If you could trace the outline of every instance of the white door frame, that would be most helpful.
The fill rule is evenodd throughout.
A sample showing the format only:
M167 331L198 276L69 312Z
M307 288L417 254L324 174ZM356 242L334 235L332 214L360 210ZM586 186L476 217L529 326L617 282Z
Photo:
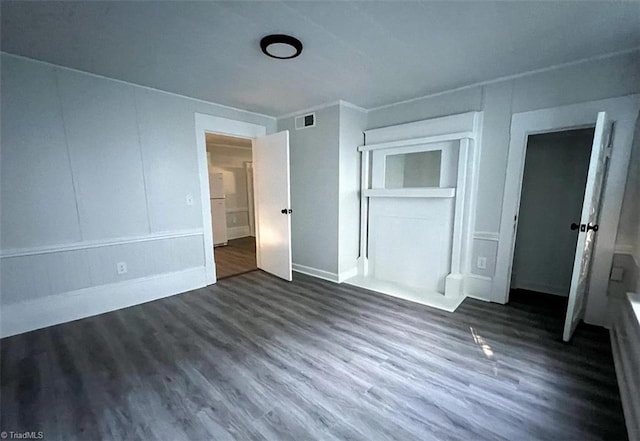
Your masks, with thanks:
M197 156L200 186L204 247L206 279L206 285L216 284L216 277L211 224L209 183L209 178L206 148L206 133L211 133L253 139L267 134L267 128L261 125L203 114L195 113L195 132L197 144Z
M254 237L256 236L255 227L255 200L253 182L253 160L244 162L245 175L247 190L248 219L250 231L250 235ZM251 179L249 179L249 175L251 175Z
M497 295L497 301L505 303L508 301L515 243L515 232L519 208L526 150L529 135L595 126L598 111L606 111L614 123L613 148L608 177L605 184L598 236L595 247L591 278L588 291L593 294L588 296L585 322L601 325L606 325L607 297L607 287L625 186L636 118L640 109L640 95L630 95L624 97L608 99L514 114L512 118L508 160L501 218L496 270L493 287Z

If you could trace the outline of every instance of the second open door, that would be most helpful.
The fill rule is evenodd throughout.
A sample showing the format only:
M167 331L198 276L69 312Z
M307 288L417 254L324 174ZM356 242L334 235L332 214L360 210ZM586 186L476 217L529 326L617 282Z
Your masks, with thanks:
M607 172L610 153L610 145L612 133L612 125L605 112L599 112L597 119L587 177L579 228L579 232L574 262L563 335L563 341L569 341L584 313L592 259L598 227L598 222L603 188Z
M254 191L256 221L256 255L258 268L288 281L292 280L291 216L289 149L289 131L284 131L254 139L253 146Z

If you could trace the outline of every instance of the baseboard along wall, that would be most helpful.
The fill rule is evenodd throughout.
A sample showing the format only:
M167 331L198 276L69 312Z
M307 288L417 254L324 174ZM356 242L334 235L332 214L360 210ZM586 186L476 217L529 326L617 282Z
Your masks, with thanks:
M144 303L206 286L206 271L204 266L180 271L87 288L12 304L3 305L0 315L0 334L2 338L88 317Z

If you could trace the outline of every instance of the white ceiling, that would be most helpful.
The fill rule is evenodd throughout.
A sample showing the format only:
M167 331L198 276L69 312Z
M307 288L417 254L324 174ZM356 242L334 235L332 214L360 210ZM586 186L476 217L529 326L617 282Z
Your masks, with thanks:
M197 2L109 1L31 2L2 0L1 50L175 93L275 116L341 99L366 108L370 108L491 79L640 46L640 2L415 2L389 1L291 2L275 1ZM289 33L304 42L304 53L295 60L273 60L260 53L260 37L272 33Z

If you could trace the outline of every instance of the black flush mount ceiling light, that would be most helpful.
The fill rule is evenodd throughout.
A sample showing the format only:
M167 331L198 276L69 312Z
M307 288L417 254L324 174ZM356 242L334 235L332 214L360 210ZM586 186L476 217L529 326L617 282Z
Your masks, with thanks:
M291 59L300 55L303 48L302 42L296 38L288 35L280 34L273 34L264 37L260 42L260 46L264 54L270 57L278 59Z

